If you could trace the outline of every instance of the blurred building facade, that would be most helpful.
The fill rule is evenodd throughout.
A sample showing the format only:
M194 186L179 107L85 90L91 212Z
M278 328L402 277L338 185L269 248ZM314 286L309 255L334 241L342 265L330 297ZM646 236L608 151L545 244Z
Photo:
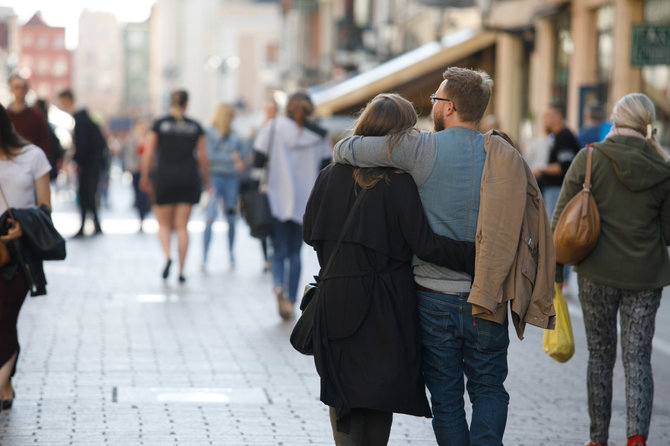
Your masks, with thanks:
M19 30L18 19L12 8L5 7L0 7L0 102L7 104L11 99L9 96L9 90L7 84L8 78L15 69L18 63L19 45Z
M147 21L143 23L127 23L123 29L123 57L124 63L123 90L123 104L120 113L132 117L142 117L151 113L150 80L150 23Z
M282 77L288 89L304 88L333 79L340 79L364 72L382 63L430 42L439 41L446 33L481 25L481 17L472 0L283 0L282 5L283 28L282 35Z
M70 51L65 48L65 27L52 27L45 23L38 10L29 21L20 27L19 34L19 45L18 62L12 71L16 71L21 75L29 79L31 88L38 97L53 101L59 91L70 86L72 73L72 60Z
M121 25L113 14L84 10L81 14L79 20L79 42L74 54L73 80L72 85L78 104L96 112L106 119L115 115L120 111L123 99L124 57Z
M200 0L195 8L193 2L186 0L157 0L152 12L151 23L151 48L150 75L152 111L156 114L166 112L169 104L169 93L176 88L186 89L190 95L188 113L202 121L208 120L216 103L223 102L237 103L251 109L260 109L268 92L279 87L279 82L277 66L279 54L278 46L281 24L278 1L230 0Z
M411 99L419 112L426 116L430 110L425 93L432 93L441 80L441 71L449 65L479 68L491 73L495 81L494 95L488 112L495 113L503 130L520 140L523 128L530 128L535 136L545 135L540 116L550 102L559 101L566 105L568 126L576 131L580 127L584 107L590 100L599 99L610 112L615 101L629 92L642 91L653 99L657 106L661 142L670 148L670 62L660 56L650 65L635 65L631 62L640 51L657 55L670 47L670 0L478 0L474 2L446 0L421 1L329 0L311 1L287 0L282 3L285 24L282 51L283 80L292 87L310 86L320 115L349 114L361 107L376 94L385 91L397 91ZM633 32L643 32L635 48Z
M617 100L629 92L643 92L652 98L656 105L660 132L659 138L665 147L670 147L670 60L668 46L670 42L670 3L666 0L496 0L485 13L485 26L507 35L509 57L528 80L521 97L511 92L500 92L513 115L530 117L536 134L542 133L541 114L550 102L557 101L566 104L568 126L575 131L581 126L584 107L591 100L598 100L605 105L609 113ZM635 65L631 62L646 52L666 54L641 60L641 65ZM517 120L509 120L503 113L499 119L509 126L518 125ZM633 37L634 32L641 33L641 37Z

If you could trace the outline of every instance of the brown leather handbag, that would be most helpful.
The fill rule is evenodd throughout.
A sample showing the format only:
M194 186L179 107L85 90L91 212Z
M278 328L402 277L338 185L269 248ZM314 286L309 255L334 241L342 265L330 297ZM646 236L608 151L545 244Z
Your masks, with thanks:
M591 193L591 169L593 150L592 146L587 146L588 150L587 157L585 177L582 190L571 199L562 210L553 234L557 262L566 265L574 265L583 260L596 245L600 231L600 220L597 205Z

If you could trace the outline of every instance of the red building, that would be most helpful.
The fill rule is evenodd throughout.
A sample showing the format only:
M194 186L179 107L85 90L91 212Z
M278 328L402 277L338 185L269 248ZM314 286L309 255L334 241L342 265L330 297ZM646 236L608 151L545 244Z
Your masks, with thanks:
M71 83L72 69L71 53L65 47L65 27L52 27L46 24L41 17L40 11L36 13L30 20L20 28L20 51L18 69L20 74L29 78L31 88L37 93L38 97L54 101L59 91L70 87Z

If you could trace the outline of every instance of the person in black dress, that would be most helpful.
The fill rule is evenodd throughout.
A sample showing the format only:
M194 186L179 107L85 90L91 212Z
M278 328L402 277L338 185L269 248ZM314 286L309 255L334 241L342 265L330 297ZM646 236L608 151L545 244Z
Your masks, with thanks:
M188 100L187 91L178 90L172 93L170 114L155 121L148 136L141 165L140 187L153 195L154 204L153 211L159 225L158 235L166 261L162 276L167 279L172 262L170 256L170 243L172 228L176 230L178 241L179 273L179 282L185 282L184 265L189 242L187 226L193 204L199 201L202 183L206 190L210 188L208 166L206 152L206 141L203 130L199 123L184 116ZM148 173L155 153L157 157L156 167L151 180Z
M332 164L322 170L311 193L304 216L303 240L315 249L322 269L328 260L350 209L362 187L367 190L353 224L344 238L328 277L320 277L320 297L315 326L315 364L321 379L321 401L329 406L336 445L387 445L394 412L427 417L431 416L420 366L421 347L415 283L412 272L412 254L455 270L474 273L475 244L435 235L428 225L415 183L408 174L385 168L359 168L338 164ZM371 101L358 120L353 134L371 136L388 135L389 153L398 137L414 131L417 116L410 102L395 94L380 94Z

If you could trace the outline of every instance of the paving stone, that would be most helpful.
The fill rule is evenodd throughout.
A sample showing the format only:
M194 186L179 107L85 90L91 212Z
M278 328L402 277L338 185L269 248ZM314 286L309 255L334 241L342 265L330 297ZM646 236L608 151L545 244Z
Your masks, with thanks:
M208 272L200 271L201 233L192 232L186 284L178 285L175 274L165 282L160 277L163 261L156 234L132 234L125 230L132 215L127 191L116 185L112 192L116 208L103 211L103 236L68 241L68 258L62 262L49 262L46 267L49 296L27 300L19 319L19 333L22 349L14 384L18 395L12 410L0 413L0 446L129 445L157 446L244 445L333 445L327 408L319 401L319 381L312 358L297 354L287 341L293 324L282 322L277 314L269 274L263 274L259 242L249 237L247 228L239 222L235 270L228 269L225 234L215 229ZM563 365L546 356L541 347L542 331L529 326L522 342L510 331L509 375L506 385L511 397L504 443L511 446L580 445L588 438L589 421L586 404L585 377L587 356L582 321L573 317L577 354ZM668 446L670 442L670 355L655 350L653 358L656 388L649 446ZM145 396L155 389L163 392L208 389L232 389L242 393L262 389L262 399L224 403L162 401ZM430 419L395 415L391 434L390 445L435 445ZM625 445L625 414L623 374L619 360L615 372L611 445ZM56 203L55 223L65 235L75 232L76 212L71 203ZM302 282L306 283L317 270L316 258L309 247L304 247ZM124 399L124 391L146 392L144 398ZM202 220L202 213L196 209L192 220ZM568 303L577 310L574 298Z

